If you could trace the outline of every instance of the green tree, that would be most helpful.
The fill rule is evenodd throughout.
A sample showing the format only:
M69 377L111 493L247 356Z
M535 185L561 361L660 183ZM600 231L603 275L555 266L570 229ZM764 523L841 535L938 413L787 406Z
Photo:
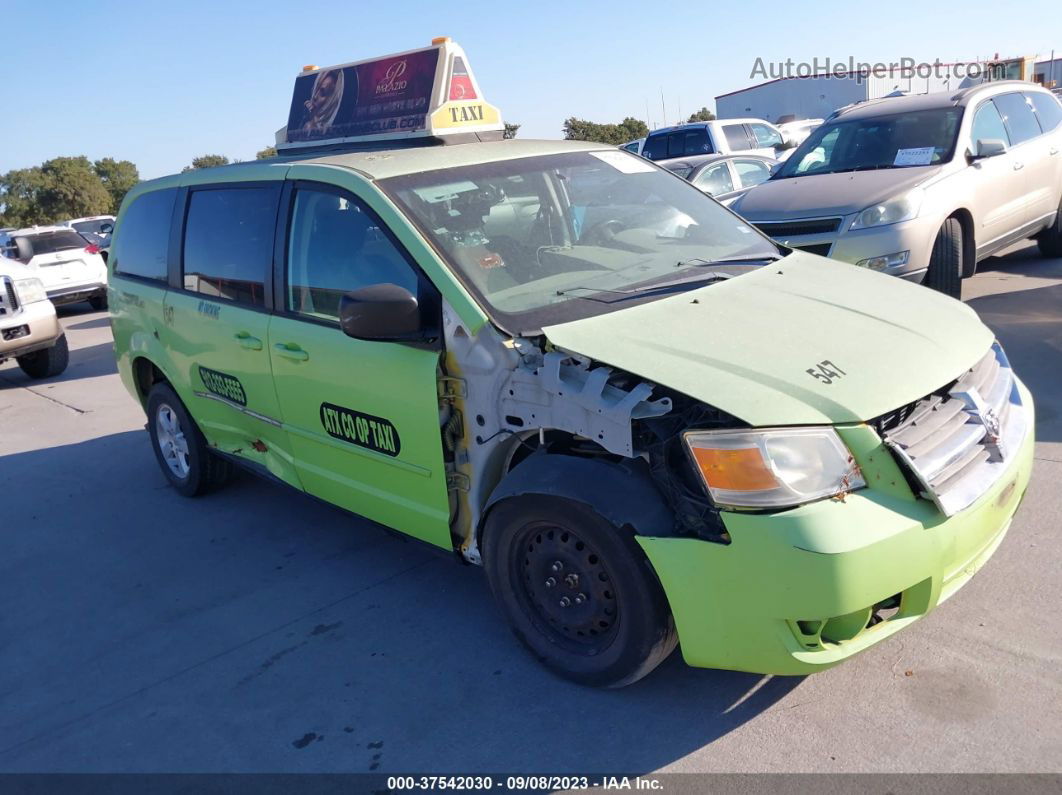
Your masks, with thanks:
M112 211L117 212L127 192L140 181L139 174L137 168L130 160L117 160L108 157L95 161L93 165L94 170L112 199Z
M42 187L38 194L39 210L47 223L74 217L111 213L113 201L111 196L86 156L72 157L59 157L45 162L40 166L43 177Z
M189 166L183 167L182 173L197 169L214 167L226 165L230 163L229 158L223 155L211 154L195 157Z
M691 123L701 121L711 121L716 118L714 114L705 107L702 107L700 110L690 115L687 123Z
M0 214L0 226L13 227L22 227L45 222L40 212L38 197L44 181L43 175L39 166L30 168L12 170L0 177L0 203L4 211Z
M278 153L275 146L268 146L256 153L256 159L261 160L276 157Z
M628 116L621 123L597 123L573 117L565 120L563 129L565 138L569 140L582 140L614 145L620 145L648 135L649 130L645 122Z
M503 139L512 139L516 137L520 125L506 122L504 124L504 128Z

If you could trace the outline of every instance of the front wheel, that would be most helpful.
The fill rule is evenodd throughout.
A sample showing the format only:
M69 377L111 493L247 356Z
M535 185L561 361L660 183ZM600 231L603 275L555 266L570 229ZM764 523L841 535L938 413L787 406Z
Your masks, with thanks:
M578 683L602 687L622 687L646 676L676 648L677 637L667 601L644 555L628 530L617 528L586 504L567 499L540 495L525 495L504 500L490 511L483 537L484 564L490 587L513 631L534 656L559 675Z
M61 334L52 347L17 357L16 361L24 373L32 379L41 379L55 376L60 374L67 368L69 360L69 351L65 334Z
M924 285L957 299L961 298L961 285L964 265L963 237L961 224L957 218L947 218L940 229L934 243L926 276L923 281Z
M167 383L157 383L151 390L147 404L148 428L156 457L164 475L179 493L187 497L197 496L223 484L228 480L232 468L229 462L214 455L201 432L172 388Z

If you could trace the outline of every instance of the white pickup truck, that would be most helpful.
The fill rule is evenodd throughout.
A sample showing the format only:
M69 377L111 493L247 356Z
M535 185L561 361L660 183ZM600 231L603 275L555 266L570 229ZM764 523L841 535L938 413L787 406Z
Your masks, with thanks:
M26 375L37 380L61 374L67 367L69 355L65 335L59 323L54 306L48 298L43 283L30 269L16 261L0 257L0 364L13 357Z

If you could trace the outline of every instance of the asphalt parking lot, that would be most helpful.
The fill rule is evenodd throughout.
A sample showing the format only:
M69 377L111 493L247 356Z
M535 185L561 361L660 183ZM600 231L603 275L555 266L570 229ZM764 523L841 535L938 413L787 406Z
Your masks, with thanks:
M1062 260L1045 261L1029 245L985 263L964 297L995 331L1037 400L1037 463L1025 502L999 552L962 592L924 620L835 670L802 679L690 669L676 653L651 677L628 689L598 692L566 683L545 672L516 644L490 600L483 574L317 502L247 476L208 498L187 501L167 486L149 448L142 412L118 383L107 316L79 305L64 312L72 363L62 377L30 383L12 362L0 367L0 529L0 771L247 771L598 772L707 771L1062 772L1062 626L1053 613L1062 602L1062 532Z

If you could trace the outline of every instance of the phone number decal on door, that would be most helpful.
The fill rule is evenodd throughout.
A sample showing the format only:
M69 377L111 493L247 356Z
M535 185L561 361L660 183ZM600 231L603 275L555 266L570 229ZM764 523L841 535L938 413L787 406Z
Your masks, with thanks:
M394 457L398 456L401 446L398 431L389 420L328 403L322 403L320 409L321 422L328 434L334 438L377 452Z

